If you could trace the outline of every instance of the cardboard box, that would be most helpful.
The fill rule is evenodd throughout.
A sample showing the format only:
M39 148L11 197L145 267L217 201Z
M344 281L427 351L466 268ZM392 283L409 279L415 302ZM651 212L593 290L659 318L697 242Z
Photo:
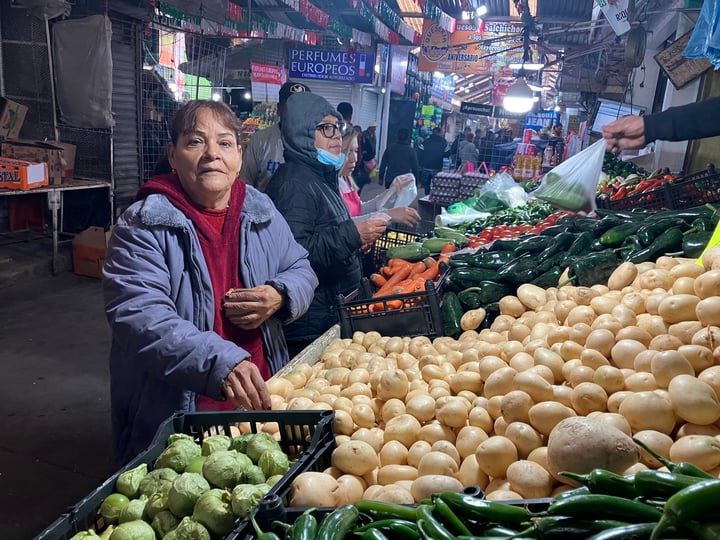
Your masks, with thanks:
M98 278L102 278L102 270L104 263L107 246L111 231L106 231L100 227L91 227L76 235L73 239L72 243L73 257L73 270L75 274Z
M3 97L0 97L0 137L4 137L8 139L17 139L28 109L26 106Z
M27 161L0 157L0 188L6 188L24 191L39 187L48 185L48 172L46 163L35 163Z
M57 185L61 184L68 174L67 170L68 164L66 155L72 154L72 162L74 168L74 157L75 146L67 143L35 141L17 140L15 141L7 141L0 143L0 156L5 157L30 161L47 163L48 171L48 183L51 185Z

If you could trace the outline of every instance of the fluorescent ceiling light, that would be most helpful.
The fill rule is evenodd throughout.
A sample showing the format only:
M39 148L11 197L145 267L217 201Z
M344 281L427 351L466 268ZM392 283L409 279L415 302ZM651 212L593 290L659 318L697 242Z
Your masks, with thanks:
M533 106L533 92L522 77L517 79L515 83L509 87L503 101L504 108L509 112L520 113L528 112Z
M535 71L540 70L544 68L544 64L540 63L512 63L508 65L510 69L515 69L519 70L522 69L526 70Z

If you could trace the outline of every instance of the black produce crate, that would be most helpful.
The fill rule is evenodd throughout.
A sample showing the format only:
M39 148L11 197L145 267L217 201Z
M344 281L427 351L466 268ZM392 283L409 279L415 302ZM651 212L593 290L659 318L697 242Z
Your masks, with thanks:
M695 207L708 203L715 203L720 202L720 170L717 170L713 164L709 164L706 170L687 175L682 178L669 183L670 195L673 207L673 209L682 209Z
M278 422L281 436L280 444L284 452L297 461L278 483L273 486L268 495L288 493L293 480L301 473L312 468L316 461L326 454L330 445L334 446L333 411L234 411L227 412L178 413L166 420L159 428L149 447L103 483L100 487L71 508L38 536L35 540L67 540L80 531L90 529L101 530L106 526L98 511L103 500L114 491L117 477L122 473L145 462L152 470L152 465L165 448L168 437L176 432L193 435L200 443L206 435L222 434L231 436L231 426L247 425L253 433L257 433L261 423ZM249 523L249 519L237 519L236 530L244 530ZM232 533L225 538L237 538Z
M434 222L425 221L419 223L414 227L409 227L398 224L393 224L387 227L382 236L376 240L368 253L365 257L363 263L365 276L378 271L381 266L387 261L386 253L389 248L406 245L406 244L418 241L429 233L434 227Z
M596 201L599 208L615 210L631 210L637 208L649 210L674 209L674 203L669 184L665 182L653 190L648 192L630 195L617 200L612 200L608 198L598 198Z
M449 270L447 268L436 284L429 279L426 283L426 290L413 293L370 298L368 293L370 288L366 281L363 285L365 295L358 290L346 297L339 295L338 303L341 331L341 338L352 338L354 332L359 331L365 332L376 331L385 336L426 336L432 338L444 335L441 314L442 296ZM400 308L388 309L388 302L403 304ZM372 306L382 304L383 309L373 310Z

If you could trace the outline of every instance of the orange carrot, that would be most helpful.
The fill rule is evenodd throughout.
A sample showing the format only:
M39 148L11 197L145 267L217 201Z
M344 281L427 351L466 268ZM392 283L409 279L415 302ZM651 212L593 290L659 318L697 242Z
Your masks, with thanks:
M379 288L386 284L387 280L385 277L380 274L376 273L374 273L370 275L370 280L375 286Z
M387 280L386 284L381 287L373 296L379 296L386 295L397 285L401 282L409 277L411 269L410 265L408 265L397 269Z
M457 249L455 243L451 242L449 242L443 246L440 251L441 254L454 253Z
M412 263L411 270L411 275L419 274L420 273L424 271L425 271L426 267L425 263L421 261L413 264Z

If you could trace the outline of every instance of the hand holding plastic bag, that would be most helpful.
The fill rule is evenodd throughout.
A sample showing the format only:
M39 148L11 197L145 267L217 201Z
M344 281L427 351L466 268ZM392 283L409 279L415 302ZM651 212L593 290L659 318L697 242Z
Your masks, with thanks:
M527 204L528 197L523 188L519 186L515 179L506 172L502 172L497 174L480 189L480 196L488 192L492 192L496 194L497 198L509 207L523 206Z
M417 196L416 180L413 173L408 173L396 177L391 184L389 189L392 193L397 195L393 205L393 207L406 207L413 203Z
M531 195L563 209L574 211L591 211L596 209L596 193L602 167L606 144L605 139L601 139L595 143L554 168L544 176L540 185Z

